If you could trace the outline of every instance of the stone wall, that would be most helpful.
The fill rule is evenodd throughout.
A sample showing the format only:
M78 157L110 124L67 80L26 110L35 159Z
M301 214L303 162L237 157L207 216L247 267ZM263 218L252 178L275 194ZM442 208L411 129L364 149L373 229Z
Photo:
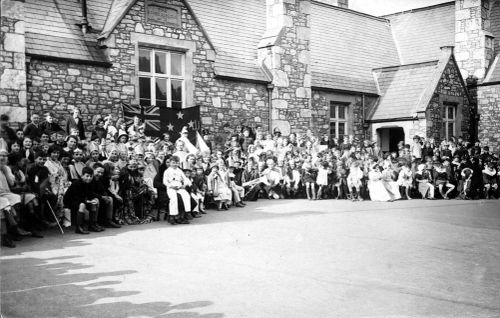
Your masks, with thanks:
M427 128L426 127L427 121L424 117L423 119L417 119L410 121L398 121L383 123L372 123L370 126L370 131L368 135L370 139L377 142L380 147L381 145L381 137L378 130L380 129L389 128L399 127L403 128L404 134L405 135L404 140L405 144L411 144L413 137L416 136L425 137Z
M89 124L92 117L97 114L106 115L113 113L120 114L122 102L130 103L135 98L134 87L130 82L132 76L120 73L116 67L110 68L80 64L31 59L27 72L28 98L28 110L40 113L48 111L54 112L61 123L65 125L65 118L71 114L71 110L75 107L79 108L85 121Z
M479 139L483 145L488 145L494 150L499 151L500 149L500 85L491 85L487 86L477 86L478 98L478 106L480 118L479 123L479 130L478 134Z
M188 105L200 105L202 126L216 133L222 130L223 124L243 123L250 126L260 124L267 130L269 117L267 85L216 79L213 68L214 64L210 45L195 20L180 0L168 0L167 3L181 8L181 28L146 23L144 1L137 1L105 42L107 56L112 64L110 68L85 64L43 61L32 59L28 71L29 109L39 111L53 110L60 119L65 118L73 107L80 107L85 120L89 120L96 114L120 113L122 101L133 105L138 103L138 76L137 41L133 39L140 38L142 42L152 38L156 44L168 41L175 41L189 44L195 49L191 53L192 65L193 96Z
M490 32L490 0L457 0L455 6L456 10L455 14L456 20L455 47L455 56L463 77L466 78L472 74L480 80L484 78L486 70L493 56L493 37Z
M0 58L1 62L0 71L0 101L1 113L9 115L11 122L21 123L26 121L27 117L26 105L27 101L26 90L26 74L24 26L24 1L2 0L1 5L1 29Z
M449 102L457 104L457 134L467 140L471 138L470 134L471 124L471 111L467 95L466 89L463 84L460 75L453 58L451 58L448 63L440 79L434 95L430 102L426 112L427 122L427 129L426 136L431 137L437 140L441 140L442 136L443 109L443 103Z
M312 123L311 102L310 41L310 20L311 0L278 0L267 2L267 34L276 33L272 44L259 47L259 56L272 74L274 88L272 92L271 117L272 129L279 128L283 134L301 131L311 127Z
M348 135L352 135L361 140L366 138L370 138L370 132L363 130L363 99L362 95L345 94L314 90L312 94L312 108L313 126L315 131L320 134L329 134L330 112L330 102L335 102L346 103L348 106L348 119L347 123L348 129ZM365 113L368 114L369 109L374 105L377 99L376 97L369 96L365 96Z

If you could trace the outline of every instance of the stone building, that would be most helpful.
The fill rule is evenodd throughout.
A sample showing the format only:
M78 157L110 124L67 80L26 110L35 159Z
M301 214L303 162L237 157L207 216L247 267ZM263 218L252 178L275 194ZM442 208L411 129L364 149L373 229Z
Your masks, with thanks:
M278 128L285 134L310 128L319 133L341 138L346 135L378 140L384 150L391 150L399 140L410 141L414 134L440 139L460 135L467 138L476 136L475 124L476 94L495 104L498 93L486 93L487 80L496 81L494 75L485 75L496 62L493 36L485 31L494 12L484 1L461 0L378 18L348 9L348 0L233 0L229 1L179 0L2 0L2 22L0 106L16 122L25 122L32 111L54 111L63 119L74 106L80 108L88 121L95 114L121 113L121 104L181 108L200 105L202 125L218 135L224 124L262 125L266 129ZM480 137L494 135L488 132L498 121L483 125L485 116L481 114ZM467 90L464 80L471 74L479 78L477 89ZM474 10L485 16L477 30L468 28L477 17ZM485 106L482 100L477 100L481 112L489 108L498 115L498 106ZM469 58L465 54L468 46L480 49ZM166 123L162 122L161 130L167 130Z

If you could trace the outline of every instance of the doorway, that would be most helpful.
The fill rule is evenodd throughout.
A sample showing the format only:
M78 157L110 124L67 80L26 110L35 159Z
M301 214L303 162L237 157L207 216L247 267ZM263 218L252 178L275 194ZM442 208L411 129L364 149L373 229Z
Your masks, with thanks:
M389 152L398 151L398 143L401 141L405 142L405 134L403 128L399 127L390 127L388 128L381 128L377 129L378 134L380 142L380 148L383 153Z

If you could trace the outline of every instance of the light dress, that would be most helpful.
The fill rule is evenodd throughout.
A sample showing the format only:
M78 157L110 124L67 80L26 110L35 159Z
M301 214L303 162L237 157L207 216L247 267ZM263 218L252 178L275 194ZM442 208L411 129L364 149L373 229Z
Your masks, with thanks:
M370 199L373 201L378 201L382 202L389 201L391 197L384 185L382 179L382 173L378 171L372 170L374 171L370 171L368 175L369 179L367 184L369 192Z

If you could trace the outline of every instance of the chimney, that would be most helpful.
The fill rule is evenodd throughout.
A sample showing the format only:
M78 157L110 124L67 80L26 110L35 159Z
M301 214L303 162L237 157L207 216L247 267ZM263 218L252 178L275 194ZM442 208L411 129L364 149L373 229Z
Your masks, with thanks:
M87 34L90 28L91 28L89 23L88 21L87 4L87 0L79 0L81 3L81 8L82 14L80 23L77 24L81 27L82 31L83 34Z
M456 28L455 39L455 58L459 66L463 78L467 78L474 75L480 82L484 79L488 67L493 57L493 36L490 30L490 0L456 0L455 7L455 24Z

